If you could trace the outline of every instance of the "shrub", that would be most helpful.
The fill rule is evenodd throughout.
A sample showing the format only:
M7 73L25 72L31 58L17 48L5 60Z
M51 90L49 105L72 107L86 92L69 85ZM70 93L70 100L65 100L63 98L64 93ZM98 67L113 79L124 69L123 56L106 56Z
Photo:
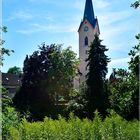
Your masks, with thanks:
M99 115L97 111L93 120L84 119L82 120L72 114L71 113L68 120L60 116L58 120L53 120L50 118L45 118L43 122L34 122L30 123L25 119L23 119L19 126L19 128L11 126L10 131L10 136L8 140L15 140L14 138L16 135L16 139L21 140L127 140L138 140L139 138L139 134L138 130L139 128L139 124L136 120L129 122L125 120L118 115L111 111L111 115L106 118L106 119L102 121L102 119Z
M2 114L2 138L5 139L9 138L10 132L10 131L12 127L16 129L14 129L15 131L18 127L19 121L18 113L16 112L14 108L10 107L5 107L5 109L3 113ZM13 133L14 135L14 131L12 131Z

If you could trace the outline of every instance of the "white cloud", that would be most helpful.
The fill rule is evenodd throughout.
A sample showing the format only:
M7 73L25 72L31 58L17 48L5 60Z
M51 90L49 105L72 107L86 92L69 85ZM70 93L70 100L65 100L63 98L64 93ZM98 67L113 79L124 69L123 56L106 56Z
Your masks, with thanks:
M93 5L95 5L99 8L105 8L109 6L111 4L106 0L94 0L93 3Z
M28 1L34 4L40 4L38 5L43 4L49 4L54 5L58 7L67 7L71 4L73 3L66 1L68 0L58 0L60 1L56 0L30 0Z
M45 19L50 22L51 22L55 21L53 17L49 15L47 17L47 15L43 18Z
M93 0L93 6L95 9L95 6L99 8L105 8L109 6L111 4L106 0ZM85 5L85 0L75 0L74 5L73 3L74 7L75 8L76 8L83 12Z
M118 11L120 12L116 11L118 12L105 12L103 13L102 11L98 17L100 20L100 24L101 22L104 26L109 25L113 23L124 21L133 15L132 14L130 11Z
M131 58L127 57L125 58L121 58L110 60L112 61L108 64L111 66L120 65L127 64L130 59Z
M56 25L57 24L53 24L55 25L49 24L44 25L36 23L34 24L30 24L28 28L27 29L23 29L17 30L17 32L22 34L26 34L26 35L35 33L39 32L43 32L46 31L44 32L59 33L70 33L74 32L73 33L77 31L77 27L76 27L77 25L76 24L72 24L67 26L62 24Z
M29 2L40 2L38 3L42 2L46 2L46 3L50 1L51 0L29 0Z
M13 15L7 19L7 21L17 20L15 19L20 20L24 21L33 19L34 17L32 14L27 11L19 11L15 13Z
M128 35L123 33L126 32L133 30L133 28L129 28L127 27L131 27L131 21L125 21L127 22L123 21L125 22L120 23L122 22L115 24L117 25L108 25L104 27L101 23L100 25L101 33L101 37L107 41L107 42L111 42L119 39L117 38L120 38L120 35L126 36Z
M84 9L84 2L80 0L75 0L75 3L73 4L74 8L79 9L81 11L85 10Z
M127 42L119 41L120 40L123 38L127 38L131 35L126 33L133 31L132 23L135 21L129 17L133 16L132 15L132 13L128 11L124 10L124 11L104 13L101 12L99 16L99 24L101 32L101 37L104 41L107 46L108 46L110 51L116 51L117 54L117 51L125 52L129 50L126 48L130 48L128 40Z
M108 65L108 69L109 67L107 77L108 79L109 77L112 72L112 68L120 68L127 69L128 67L128 62L131 60L129 59L131 58L128 57L124 58L112 59L110 63Z

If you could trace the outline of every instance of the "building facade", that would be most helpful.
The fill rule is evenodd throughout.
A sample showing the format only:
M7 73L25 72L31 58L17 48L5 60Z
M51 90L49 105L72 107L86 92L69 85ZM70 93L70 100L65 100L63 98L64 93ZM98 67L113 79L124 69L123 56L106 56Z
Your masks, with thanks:
M92 1L93 0L86 0L84 14L83 18L81 22L78 30L79 36L79 51L80 65L79 69L81 74L80 73L80 77L79 81L80 83L86 80L86 75L88 71L87 63L86 60L88 57L88 53L89 47L93 41L94 39L95 34L99 35L100 33L98 21L97 17L95 17L94 12Z
M8 96L12 98L13 98L17 90L21 85L21 79L22 79L21 75L14 74L8 73L2 73L2 86L7 89L8 93Z

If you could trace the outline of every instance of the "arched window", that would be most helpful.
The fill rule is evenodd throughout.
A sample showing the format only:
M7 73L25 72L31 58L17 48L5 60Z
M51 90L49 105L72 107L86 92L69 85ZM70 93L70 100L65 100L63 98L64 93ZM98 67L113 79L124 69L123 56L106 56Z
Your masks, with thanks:
M85 46L89 45L88 44L88 37L85 37Z

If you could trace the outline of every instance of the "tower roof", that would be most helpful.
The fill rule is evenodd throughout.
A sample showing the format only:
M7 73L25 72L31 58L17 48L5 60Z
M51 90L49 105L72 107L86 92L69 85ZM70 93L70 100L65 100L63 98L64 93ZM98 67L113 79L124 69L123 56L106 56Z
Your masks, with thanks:
M86 20L90 23L93 28L95 28L96 24L98 24L98 22L97 18L95 18L94 14L93 3L92 5L92 0L86 0L84 14L83 19L80 24L78 31L79 31L85 20Z
M94 25L95 19L93 7L92 0L86 0L85 8L83 20L87 19L92 25Z

